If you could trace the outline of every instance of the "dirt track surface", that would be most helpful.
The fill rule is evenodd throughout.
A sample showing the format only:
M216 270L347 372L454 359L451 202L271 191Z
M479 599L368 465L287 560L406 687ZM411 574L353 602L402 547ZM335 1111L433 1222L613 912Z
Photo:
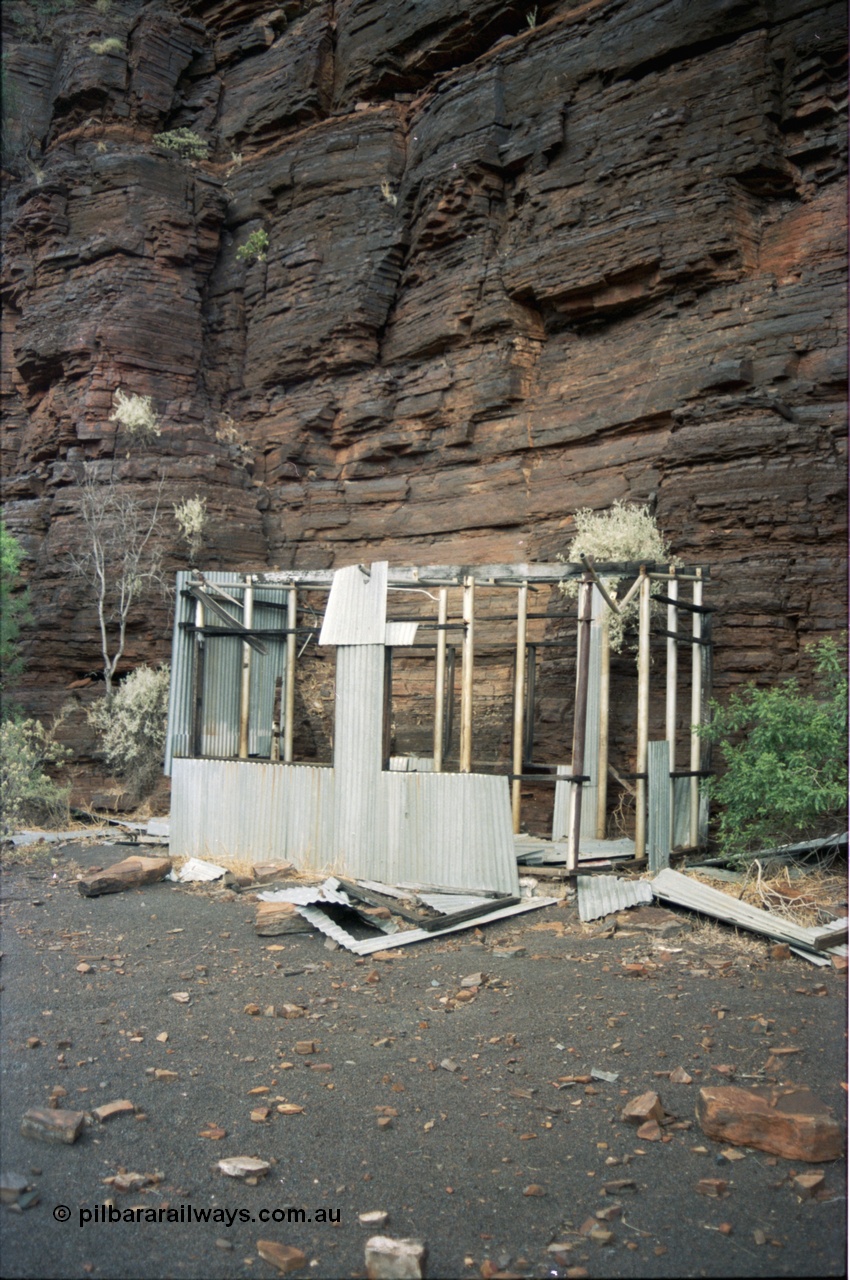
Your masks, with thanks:
M700 1131L693 1113L700 1082L754 1084L774 1048L790 1048L770 1077L808 1085L846 1121L846 978L796 959L771 960L767 943L742 947L725 931L684 932L663 941L623 929L606 938L563 905L407 949L386 962L326 949L319 935L258 939L247 898L163 884L92 900L78 895L69 863L108 865L130 849L74 846L29 865L7 864L3 878L2 1171L27 1176L41 1200L23 1213L1 1209L4 1277L266 1277L279 1273L256 1252L258 1239L293 1245L306 1253L305 1277L364 1276L364 1241L377 1230L360 1224L358 1214L377 1209L389 1214L384 1233L427 1240L431 1278L507 1274L532 1277L824 1276L846 1274L846 1160L811 1167L748 1150L731 1163ZM61 1105L83 1110L129 1098L138 1114L89 1125L74 1145L51 1145L20 1136L23 1112L46 1105L55 1085L68 1091ZM643 1141L618 1116L624 1102L650 1088L676 1118L659 1141ZM237 1154L262 1157L272 1168L256 1186L221 1176L216 1161ZM121 1194L103 1182L121 1170L163 1175L156 1186ZM826 1173L822 1198L801 1202L790 1179L819 1167ZM598 1244L580 1232L589 1218L616 1204L609 1243ZM80 1222L109 1200L117 1210L140 1209L141 1222ZM287 1002L304 1007L305 1016L283 1019L244 1012ZM473 999L454 1003L463 977L487 975ZM695 1190L705 1177L728 1183L723 1199L706 1198ZM555 1082L595 1070L619 1073L616 1082ZM305 1222L260 1222L260 1213L305 1211ZM604 1182L632 1178L636 1187L604 1195ZM673 1085L666 1074L682 1065L694 1083ZM212 1221L186 1223L187 1210L212 1212ZM315 1054L295 1053L296 1041L315 1040ZM250 1119L260 1105L271 1108L265 1123ZM157 1069L178 1073L174 1082L150 1074ZM53 1217L59 1205L71 1211L65 1224ZM286 1103L304 1107L293 1115L276 1111Z

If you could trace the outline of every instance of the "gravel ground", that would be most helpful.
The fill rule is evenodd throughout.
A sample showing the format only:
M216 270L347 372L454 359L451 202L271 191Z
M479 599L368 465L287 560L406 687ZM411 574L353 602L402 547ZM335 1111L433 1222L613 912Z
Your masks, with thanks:
M165 884L95 899L81 897L73 882L78 865L106 865L130 853L126 846L72 846L7 857L2 882L2 1172L22 1174L39 1191L39 1203L23 1212L2 1208L4 1277L263 1277L279 1273L256 1252L258 1239L296 1246L307 1255L303 1276L365 1276L364 1243L376 1228L360 1224L359 1213L386 1211L386 1234L427 1240L430 1277L514 1275L533 1277L825 1276L846 1274L846 1161L829 1163L820 1199L800 1201L790 1179L813 1168L745 1149L731 1162L699 1129L693 1113L700 1082L755 1082L775 1047L788 1048L770 1077L807 1085L846 1120L846 978L798 959L772 960L768 946L717 927L684 931L663 941L644 933L580 925L575 908L562 905L403 950L387 961L328 950L318 934L259 939L253 931L253 903L232 893ZM62 1104L83 1110L129 1098L137 1114L89 1125L74 1145L50 1145L20 1136L21 1115L46 1103L56 1085L68 1091ZM675 1119L661 1141L640 1141L618 1114L626 1100L653 1088ZM218 1159L256 1155L272 1165L256 1186L220 1175ZM103 1181L122 1170L162 1175L155 1185L121 1194ZM599 1244L580 1233L588 1218L614 1205L610 1242ZM108 1200L121 1212L138 1208L140 1221L98 1222ZM728 1192L719 1200L696 1193L700 1178L724 1179ZM304 1007L301 1018L264 1017L265 1008L287 1002ZM486 975L473 999L455 1002L463 978ZM596 1070L617 1074L616 1082L558 1080ZM635 1187L606 1194L605 1182L632 1178ZM668 1073L682 1065L694 1081L672 1084ZM313 1055L294 1051L304 1039L317 1042ZM268 1120L252 1122L251 1111L269 1106Z

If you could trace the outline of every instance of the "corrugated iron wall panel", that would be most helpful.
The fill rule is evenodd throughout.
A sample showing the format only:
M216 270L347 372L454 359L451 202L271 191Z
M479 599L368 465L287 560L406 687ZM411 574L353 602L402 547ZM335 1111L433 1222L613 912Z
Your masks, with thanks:
M420 883L471 889L482 888L517 894L518 876L513 843L509 785L506 778L477 774L383 773L380 780L382 818L379 825L386 837L381 876L393 883Z
M197 857L220 861L258 861L287 858L303 869L322 870L329 864L332 845L334 771L313 766L246 761L175 758L173 768L170 851L174 857Z
M383 700L385 649L380 645L342 645L337 651L334 756L334 771L336 775L335 808L335 856L349 867L356 865L361 875L380 876L381 864L377 851L385 846L385 828L379 825L382 817L377 800L376 782L381 773L383 742Z

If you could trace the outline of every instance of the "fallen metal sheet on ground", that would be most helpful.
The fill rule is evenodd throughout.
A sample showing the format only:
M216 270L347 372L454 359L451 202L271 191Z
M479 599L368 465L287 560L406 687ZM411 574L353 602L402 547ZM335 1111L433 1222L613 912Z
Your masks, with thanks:
M64 831L60 832L36 830L23 830L14 832L3 841L9 841L16 847L40 843L70 843L107 836L111 834L108 827L97 827L84 830Z
M598 918L638 905L651 904L653 900L652 883L646 880L627 880L610 876L578 876L577 881L579 913L581 921L586 923Z
M441 914L450 914L459 911L480 906L484 908L490 900L479 896L460 894L431 894L423 892L417 895L420 901Z
M324 902L345 906L352 906L347 894L339 888L339 883L334 877L330 877L319 885L295 886L285 889L264 891L257 894L257 900L271 902L288 902L300 907Z
M557 904L558 898L540 898L526 901L490 912L436 931L417 929L401 932L388 936L358 940L333 921L316 905L297 905L299 913L318 929L340 945L361 956L365 956L377 951L408 945L420 941L433 940L446 934L476 927L498 920L540 908Z
M831 944L840 942L835 927L815 928L797 925L774 914L752 906L666 867L651 882L653 894L658 898L720 920L735 927L739 927L815 953L823 953Z

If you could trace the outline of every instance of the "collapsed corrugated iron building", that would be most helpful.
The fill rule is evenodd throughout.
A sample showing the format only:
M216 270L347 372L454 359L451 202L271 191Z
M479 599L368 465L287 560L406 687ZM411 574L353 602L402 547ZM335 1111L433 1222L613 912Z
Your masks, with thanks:
M391 567L384 561L340 569L235 573L190 571L178 574L166 766L172 777L171 854L224 861L286 859L305 869L326 870L398 884L516 893L518 856L544 844L546 862L562 862L567 875L598 860L615 846L656 869L666 864L671 847L695 847L704 840L708 810L699 785L709 766L698 726L705 722L710 682L711 607L703 599L707 568L647 564L569 564ZM632 599L638 603L633 671L631 769L616 769L608 758L612 687L608 623ZM540 699L546 646L571 653L548 696L563 703L563 745L554 761L535 760L535 703ZM610 774L632 797L633 813L626 839L611 841ZM544 839L523 835L524 803L546 787L551 825ZM612 577L627 585L619 600L605 587ZM555 621L562 629L553 640L541 632ZM545 609L529 607L542 593Z

